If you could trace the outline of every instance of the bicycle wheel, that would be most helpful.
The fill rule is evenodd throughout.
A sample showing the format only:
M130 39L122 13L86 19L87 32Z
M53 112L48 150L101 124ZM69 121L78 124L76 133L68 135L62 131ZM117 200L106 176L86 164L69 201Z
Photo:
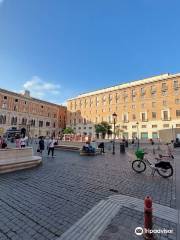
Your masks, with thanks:
M146 165L143 161L139 160L134 160L132 163L132 168L135 172L140 173L145 171L146 169Z
M173 174L173 168L171 165L168 169L158 168L157 170L158 174L164 178L167 178L172 176Z

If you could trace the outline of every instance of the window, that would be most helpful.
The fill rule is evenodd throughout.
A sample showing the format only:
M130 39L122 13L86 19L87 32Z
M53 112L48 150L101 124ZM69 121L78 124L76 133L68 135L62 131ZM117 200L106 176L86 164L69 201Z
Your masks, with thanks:
M146 113L141 113L141 120L143 121L147 121Z
M178 89L179 87L179 85L178 80L174 80L173 83L173 85L174 89Z
M43 127L43 121L39 121L39 127Z
M35 120L31 120L30 124L32 125L30 126L35 126Z
M180 124L176 124L176 127L179 128L180 128Z
M126 139L128 139L128 132L123 132L123 137Z
M119 96L117 92L115 98L117 104L119 101Z
M109 104L111 104L112 100L112 95L110 93L109 98Z
M136 92L134 88L132 91L132 97L135 97L136 96Z
M152 118L155 119L156 119L157 114L155 113L157 112L152 112Z
M148 132L141 132L141 139L148 139Z
M27 123L27 119L26 118L22 118L22 125L26 125Z
M156 86L151 86L151 95L154 96L156 95Z
M167 90L167 83L163 82L165 83L162 83L162 90Z
M175 104L180 104L180 99L175 99Z
M141 108L145 108L143 107L145 106L143 102L141 105Z
M43 108L43 105L41 105L41 108Z
M133 130L134 128L138 128L137 127L136 125L132 125Z
M99 104L99 99L100 98L96 97L96 106L100 105Z
M134 114L132 114L132 119L135 120L136 120L136 115Z
M15 102L18 102L18 99L15 99Z
M153 108L156 107L156 102L152 102L152 106Z
M158 133L156 132L152 132L152 137L153 139L157 139L158 137Z
M11 125L17 125L17 117L12 117L11 120Z
M163 106L167 106L167 101L165 100L163 100Z
M176 117L180 117L180 110L176 110Z
M125 91L124 90L123 96L124 102L127 102L128 98L127 92Z
M146 125L142 125L142 128L146 128Z
M122 128L127 130L127 126L122 126Z
M82 127L77 128L80 130L81 128Z
M169 124L165 124L164 123L163 128L169 128Z
M4 96L4 99L7 100L7 96Z
M73 124L76 125L76 119L74 117Z
M135 105L133 103L132 108L133 109L135 109Z
M49 127L50 126L50 122L46 122L46 127Z
M133 102L137 99L136 98L135 96L132 96L132 100Z
M141 97L145 96L146 90L145 92L145 88L141 88Z
M124 122L128 122L128 114L126 112L123 116L123 120Z
M168 111L163 111L163 120L169 120L169 118Z
M6 116L0 115L0 124L6 124Z
M132 138L136 138L137 136L137 132L132 132Z
M167 95L167 92L168 88L166 83L162 83L162 95L165 96Z
M152 125L152 128L157 128L157 125Z

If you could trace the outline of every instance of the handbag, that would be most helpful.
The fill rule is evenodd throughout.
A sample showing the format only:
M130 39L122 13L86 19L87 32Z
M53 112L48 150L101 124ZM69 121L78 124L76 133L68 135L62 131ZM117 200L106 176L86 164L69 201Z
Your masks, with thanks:
M40 149L37 149L37 152L40 152Z

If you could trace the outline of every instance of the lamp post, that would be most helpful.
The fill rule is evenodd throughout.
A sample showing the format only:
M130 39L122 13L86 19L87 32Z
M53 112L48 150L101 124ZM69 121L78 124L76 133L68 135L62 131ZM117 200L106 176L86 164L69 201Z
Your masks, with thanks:
M137 131L138 143L138 149L139 147L139 122L136 123L137 127Z
M117 114L115 112L112 114L113 118L114 129L114 133L113 146L113 151L112 153L114 156L115 152L115 128L117 116Z

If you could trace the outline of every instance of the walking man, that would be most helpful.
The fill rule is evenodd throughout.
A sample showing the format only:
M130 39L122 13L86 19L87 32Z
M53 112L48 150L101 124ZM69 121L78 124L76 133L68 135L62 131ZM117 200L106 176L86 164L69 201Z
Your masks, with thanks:
M52 157L54 157L54 148L56 141L54 138L55 137L51 137L50 141L49 139L48 148L48 157L50 155L50 151L52 153Z

